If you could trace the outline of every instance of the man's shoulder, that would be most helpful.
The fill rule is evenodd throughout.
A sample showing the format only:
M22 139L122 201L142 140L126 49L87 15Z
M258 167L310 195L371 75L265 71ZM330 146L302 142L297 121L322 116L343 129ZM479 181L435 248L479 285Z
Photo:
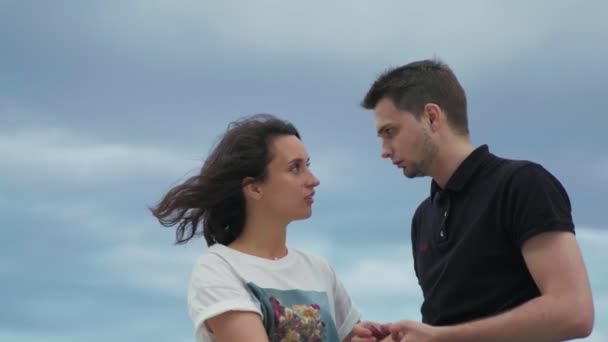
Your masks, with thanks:
M425 212L433 205L431 196L430 195L420 202L420 203L417 207L412 217L412 224L415 226L418 222L423 214Z
M500 179L505 181L505 184L512 185L520 184L525 186L527 184L531 182L533 183L542 178L554 178L554 176L541 164L532 160L503 158L497 157L496 162L497 163L495 172Z
M530 160L523 159L519 159L507 158L498 156L494 156L494 157L485 169L489 172L493 173L501 177L510 177L519 170L526 167L533 166L540 166L540 164Z
M429 195L420 202L417 207L415 211L415 214L417 214L425 208L432 206L432 199L430 195Z

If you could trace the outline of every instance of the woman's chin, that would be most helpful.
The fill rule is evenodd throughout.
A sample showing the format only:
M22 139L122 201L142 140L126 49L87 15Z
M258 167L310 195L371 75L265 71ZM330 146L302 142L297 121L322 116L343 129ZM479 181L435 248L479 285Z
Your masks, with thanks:
M309 209L301 213L300 213L294 217L294 221L301 220L305 220L311 217L312 215L312 208L309 208Z

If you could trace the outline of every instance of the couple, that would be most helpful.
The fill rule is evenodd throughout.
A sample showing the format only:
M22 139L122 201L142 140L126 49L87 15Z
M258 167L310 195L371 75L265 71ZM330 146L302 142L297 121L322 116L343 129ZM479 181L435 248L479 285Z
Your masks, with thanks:
M152 211L161 224L176 227L177 243L184 243L199 234L203 235L209 247L195 264L188 293L189 312L194 324L197 341L247 342L278 341L405 341L409 342L460 341L560 341L588 336L593 328L594 310L588 277L575 236L568 195L558 180L541 166L533 162L509 160L493 155L485 145L474 147L469 137L465 92L448 66L438 61L422 60L387 71L376 80L362 102L363 108L375 110L376 128L382 144L382 157L390 159L409 178L427 176L432 178L429 197L419 205L411 222L411 233L415 272L423 293L422 322L406 320L383 324L364 321L332 268L323 258L286 247L287 225L292 221L311 217L315 188L320 183L309 167L309 158L296 127L270 115L257 115L232 123L197 175L170 190Z

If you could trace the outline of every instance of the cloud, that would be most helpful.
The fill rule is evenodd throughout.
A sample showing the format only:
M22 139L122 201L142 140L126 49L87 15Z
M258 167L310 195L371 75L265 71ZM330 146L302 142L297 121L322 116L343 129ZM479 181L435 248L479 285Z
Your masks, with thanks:
M139 213L121 213L101 204L93 198L86 200L71 198L46 203L34 202L22 210L41 218L50 218L66 224L65 231L56 228L54 234L74 234L75 225L89 242L97 241L100 245L90 249L86 259L89 266L109 276L93 278L99 286L121 286L127 289L148 291L170 299L183 297L188 283L192 265L197 255L205 249L202 241L194 241L184 247L176 247L171 244L172 234L166 234L163 242L151 241L147 233L155 223L151 218L142 219ZM340 211L331 215L324 217L322 226L310 222L301 222L290 228L290 240L296 248L324 256L333 261L336 271L356 302L370 319L392 320L406 317L417 318L420 301L420 291L413 272L411 253L407 234L403 233L399 241L380 239L376 242L360 239L342 243L330 236L327 230L337 222L345 226L340 234L346 234L366 222L367 212ZM154 163L152 155L159 155L157 150L146 146L105 143L81 137L64 130L39 130L0 134L0 148L3 156L17 147L31 155L30 164L38 169L52 169L43 175L53 180L60 171L71 172L66 168L60 168L57 164L75 166L80 159L97 166L74 171L71 176L91 183L109 173L108 182L117 182L135 175L141 162ZM581 226L577 234L591 276L598 320L608 315L607 309L608 295L604 286L608 281L605 274L599 271L607 259L608 231ZM340 176L353 161L339 151L327 149L315 164L321 166L326 178L334 177L335 182L342 181ZM390 226L397 226L406 215L399 206L385 208L382 216L391 220ZM122 174L112 175L100 158L91 155L105 156L121 165ZM159 165L158 177L168 174L177 174L183 170ZM596 325L595 340L601 339L606 333L605 323ZM16 154L8 154L8 166L16 164ZM127 158L125 153L136 155L138 151L144 151L141 158ZM0 265L14 273L15 269L9 263ZM400 304L387 310L386 306L389 301ZM64 308L74 306L82 310L82 306L67 303ZM351 219L340 220L341 214ZM165 150L166 157L174 154ZM9 199L0 198L5 205ZM41 151L34 151L36 145ZM61 303L54 302L56 308Z
M205 155L199 152L190 153L170 148L112 141L106 142L63 128L37 128L33 129L21 129L14 132L0 131L0 155L4 161L0 175L20 184L56 182L74 187L85 184L122 184L127 181L132 185L141 180L155 180L162 190L168 186L164 181L174 183L197 171L202 165ZM322 181L324 190L341 189L356 185L358 181L351 168L356 164L356 158L350 151L328 147L316 153L314 159L313 170ZM73 210L87 210L84 205L76 204L76 208L70 206L70 215L74 215Z
M318 0L294 3L275 0L214 2L157 0L153 1L137 0L128 2L110 1L91 7L73 4L67 13L53 6L45 9L45 16L40 18L26 16L30 20L36 20L45 31L40 33L58 44L65 44L65 40L56 38L67 36L87 48L104 48L98 53L111 59L117 57L122 61L128 60L136 64L146 64L152 61L160 67L180 67L201 59L225 59L228 51L233 56L260 57L278 59L295 56L313 61L328 61L357 63L375 61L380 64L400 63L405 59L429 57L435 54L472 71L485 69L489 64L509 63L526 53L537 49L556 37L592 48L592 40L579 38L583 35L587 38L600 38L599 32L606 32L607 25L601 16L607 7L602 1L588 2L583 5L566 2L528 2L520 1L505 3L473 0L463 3L385 1L381 5L363 1L350 2L347 6L340 2L325 2ZM87 28L78 32L78 36L66 29L75 26ZM17 7L13 16L29 9ZM11 22L12 25L21 25L23 21ZM539 13L543 13L543 20L538 20ZM15 31L25 35L24 30Z
M343 281L348 290L354 295L361 296L375 296L380 293L384 296L395 296L418 297L421 293L418 283L413 270L413 260L411 255L410 246L395 247L389 245L380 252L367 255L370 251L359 248L354 250L347 256L352 262L348 267L344 267L341 271Z
M357 158L355 154L352 150L337 148L327 146L324 148L316 148L317 152L311 158L311 167L312 171L321 182L319 191L327 189L333 193L337 191L343 192L343 189L351 188L361 182L357 177L357 173L353 172L353 168L357 163Z
M332 260L337 273L351 295L364 314L364 318L385 321L391 321L404 318L419 319L419 306L421 302L421 296L413 270L410 246L406 240L395 243L380 243L360 242L356 244L346 244L333 241L325 237L319 229L309 229L290 232L290 245L301 250L320 255ZM182 304L178 308L185 310L184 298L192 266L197 256L204 248L201 241L193 241L185 246L173 246L168 243L152 243L141 237L123 241L118 238L114 245L108 247L101 251L95 251L89 257L92 261L89 266L100 274L106 274L105 279L94 278L98 286L119 286L130 291L143 292L161 298L169 298ZM608 280L602 272L603 264L608 257L605 247L608 243L608 231L584 227L580 227L577 234L591 276L594 289L596 312L599 321L608 315L606 303L608 299L608 293L603 285ZM596 329L589 341L601 341L607 332L604 324L596 324ZM56 303L50 307L67 307L60 303ZM97 297L95 304L102 305ZM78 310L83 310L83 306L76 306ZM5 336L26 336L17 334L10 335ZM134 312L138 312L138 308L133 308ZM52 303L54 298L46 301ZM184 313L183 320L187 319Z
M428 192L428 180L408 181L380 160L371 122L359 127L352 114L374 73L386 66L436 54L452 65L471 94L471 104L481 124L476 133L497 142L505 135L505 148L541 151L550 139L537 139L538 128L547 128L546 112L552 113L557 136L570 136L579 121L567 109L584 109L600 100L604 74L599 69L608 53L603 43L608 27L606 1L489 3L479 0L456 3L391 1L342 3L314 1L295 3L268 0L216 2L155 0L107 1L92 5L73 1L35 5L17 1L2 6L0 40L8 42L0 66L5 82L0 82L0 216L4 217L1 271L8 275L1 291L10 294L0 328L0 340L20 341L181 340L181 335L192 336L184 298L193 262L205 246L201 240L173 247L173 231L160 227L144 209L174 183L200 167L208 138L225 127L224 116L258 109L287 113L303 128L306 144L311 148L312 167L321 180L313 219L290 226L289 243L295 248L327 257L366 318L388 321L404 318L418 319L421 297L413 271L408 232L410 213ZM608 184L608 163L601 160L582 171L579 166L596 159L602 145L601 118L592 116L593 128L584 125L570 154L579 160L554 167L567 175L570 185L583 179L584 190L571 189L578 216L591 224L603 225L601 184ZM596 329L589 342L608 341L608 275L605 271L608 230L580 227L577 234L591 278L596 308ZM525 121L529 128L514 141L510 127L520 126ZM536 152L550 160L564 160L558 141L555 155ZM565 82L547 83L557 72ZM171 128L180 125L180 133L170 136ZM85 314L93 309L98 320Z
M584 340L587 342L603 342L608 341L608 333L607 333L603 331L594 331L592 335Z
M477 68L492 63L509 62L522 53L544 45L550 39L563 33L565 20L582 33L592 34L607 29L601 17L602 2L588 3L584 11L579 5L566 2L557 3L545 2L488 3L480 0L468 1L463 14L463 4L442 2L408 3L394 0L378 4L360 1L352 2L346 6L338 2L329 3L317 0L297 3L287 3L276 0L266 0L253 3L234 1L227 2L171 1L135 1L120 4L120 12L132 15L115 16L97 29L112 32L115 40L125 42L125 37L139 47L154 47L161 54L189 58L194 55L207 57L213 54L214 43L248 52L253 56L259 56L261 50L265 56L305 55L312 60L341 60L345 57L352 61L376 60L381 63L400 61L404 58L429 57L435 53L448 58L452 63ZM207 44L194 44L183 37L201 37ZM115 4L108 4L106 10L110 12L117 9ZM158 41L166 41L172 48L168 49ZM543 20L538 20L538 13L544 13ZM169 22L175 25L158 25Z
M384 2L381 6L363 2L354 2L346 6L342 4L313 1L295 4L276 1L264 1L263 5L251 4L241 11L233 11L230 4L217 4L204 7L207 26L222 36L224 40L232 41L249 48L266 48L272 51L281 50L308 51L312 48L319 51L330 51L334 53L362 56L377 55L378 51L390 50L404 52L415 50L432 50L437 46L444 46L446 50L454 50L464 36L470 36L474 33L480 37L479 44L496 54L535 45L561 23L556 19L539 21L530 20L542 6L521 11L517 6L474 1L466 17L478 19L474 21L452 16L463 4L427 3L415 3L407 4L397 1ZM510 26L510 30L495 30L492 35L477 31L478 26L489 25L497 27L499 23L514 19L521 23L535 23L534 31L527 25ZM556 12L566 12L570 8L554 6ZM387 34L386 23L390 23L392 34ZM310 25L310 19L314 13L315 25ZM450 25L450 34L446 35L446 25ZM393 40L401 33L401 41ZM336 17L339 13L341 20L337 24ZM227 18L233 25L225 25Z
M596 185L600 185L608 189L608 159L604 158L606 159L601 159L594 164L591 165L591 171L590 169L591 177L586 181L592 181Z
M27 342L37 342L41 341L50 342L77 342L82 341L76 336L70 336L70 334L66 334L38 333L31 333L20 331L9 331L5 330L0 332L0 340L4 341Z
M605 341L599 337L608 337L608 273L604 271L606 260L608 260L608 230L604 229L597 229L585 227L579 227L577 230L577 237L585 262L590 279L593 293L596 323L595 326L594 341Z
M100 184L153 177L163 178L167 175L184 175L187 171L200 167L200 163L194 155L159 147L154 147L114 142L101 142L61 128L21 129L15 132L0 132L0 155L3 160L3 167L0 173L11 180L25 184L53 181L75 185L86 183Z
M152 245L131 243L117 246L106 250L97 256L95 263L114 275L122 284L135 288L143 288L165 295L177 297L184 297L189 283L191 270L195 260L203 250L203 244L198 240L191 242L185 246L174 246L168 243L164 245Z

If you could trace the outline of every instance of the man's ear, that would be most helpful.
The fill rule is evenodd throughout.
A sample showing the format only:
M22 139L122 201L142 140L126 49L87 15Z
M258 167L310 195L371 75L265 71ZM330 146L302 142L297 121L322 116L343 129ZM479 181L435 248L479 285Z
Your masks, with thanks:
M246 198L256 199L260 199L262 196L262 190L258 181L251 177L247 177L243 180L242 184L243 188L243 192Z
M424 115L426 120L428 120L430 127L433 132L438 130L440 126L446 118L445 117L443 112L439 106L433 103L427 103L424 107Z

